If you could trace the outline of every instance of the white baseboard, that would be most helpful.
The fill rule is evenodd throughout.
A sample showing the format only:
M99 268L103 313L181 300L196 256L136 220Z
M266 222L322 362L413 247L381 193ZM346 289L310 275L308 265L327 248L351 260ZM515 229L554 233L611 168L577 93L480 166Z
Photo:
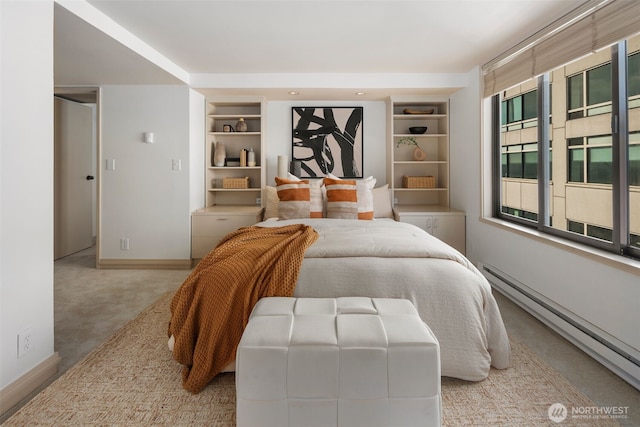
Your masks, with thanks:
M7 386L0 390L0 416L8 411L14 406L34 391L51 377L56 374L61 358L57 352Z
M182 260L184 259L100 259L97 263L97 268L102 269L192 269L193 264L191 259Z
M637 351L589 322L574 315L538 293L492 266L480 263L479 268L483 275L488 279L492 286L523 309L539 320L640 391L640 356Z

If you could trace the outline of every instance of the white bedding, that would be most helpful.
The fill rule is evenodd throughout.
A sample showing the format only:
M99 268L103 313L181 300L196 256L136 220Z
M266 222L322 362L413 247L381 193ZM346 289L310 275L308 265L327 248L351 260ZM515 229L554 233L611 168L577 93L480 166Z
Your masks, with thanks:
M388 220L369 221L326 219L293 220L260 222L256 225L270 227L298 223L308 224L319 232L319 240L306 250L294 296L299 297L327 297L356 296L404 298L413 302L422 318L430 327L440 343L442 375L478 382L488 377L490 365L500 369L508 368L510 361L510 346L500 313L488 282L466 258L454 249L417 227L410 224Z

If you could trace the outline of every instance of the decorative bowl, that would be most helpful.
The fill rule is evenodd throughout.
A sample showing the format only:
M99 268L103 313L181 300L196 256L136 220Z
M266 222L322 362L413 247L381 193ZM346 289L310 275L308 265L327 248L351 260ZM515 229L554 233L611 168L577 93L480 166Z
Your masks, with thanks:
M404 114L422 115L426 115L431 114L434 112L434 108L431 108L423 110L418 110L410 108L405 108L403 111Z
M411 127L409 128L409 132L412 134L423 134L427 131L427 127L425 126L423 127Z

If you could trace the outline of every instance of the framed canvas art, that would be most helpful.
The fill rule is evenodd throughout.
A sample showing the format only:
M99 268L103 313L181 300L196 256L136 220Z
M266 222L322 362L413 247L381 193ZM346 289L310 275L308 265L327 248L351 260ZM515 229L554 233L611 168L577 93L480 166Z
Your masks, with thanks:
M301 178L312 178L323 177L330 173L341 178L363 178L363 107L292 107L292 161L300 162Z

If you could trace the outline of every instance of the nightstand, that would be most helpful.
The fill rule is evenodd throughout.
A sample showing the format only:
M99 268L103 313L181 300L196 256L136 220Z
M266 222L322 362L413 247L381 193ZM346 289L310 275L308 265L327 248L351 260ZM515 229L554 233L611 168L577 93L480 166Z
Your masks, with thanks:
M417 226L443 241L456 249L464 255L466 243L465 217L465 212L449 208L436 205L398 205L394 207L395 220L412 224Z
M253 225L261 221L262 208L260 206L242 205L217 205L193 211L191 215L191 257L198 260L214 249L223 237L239 228Z

